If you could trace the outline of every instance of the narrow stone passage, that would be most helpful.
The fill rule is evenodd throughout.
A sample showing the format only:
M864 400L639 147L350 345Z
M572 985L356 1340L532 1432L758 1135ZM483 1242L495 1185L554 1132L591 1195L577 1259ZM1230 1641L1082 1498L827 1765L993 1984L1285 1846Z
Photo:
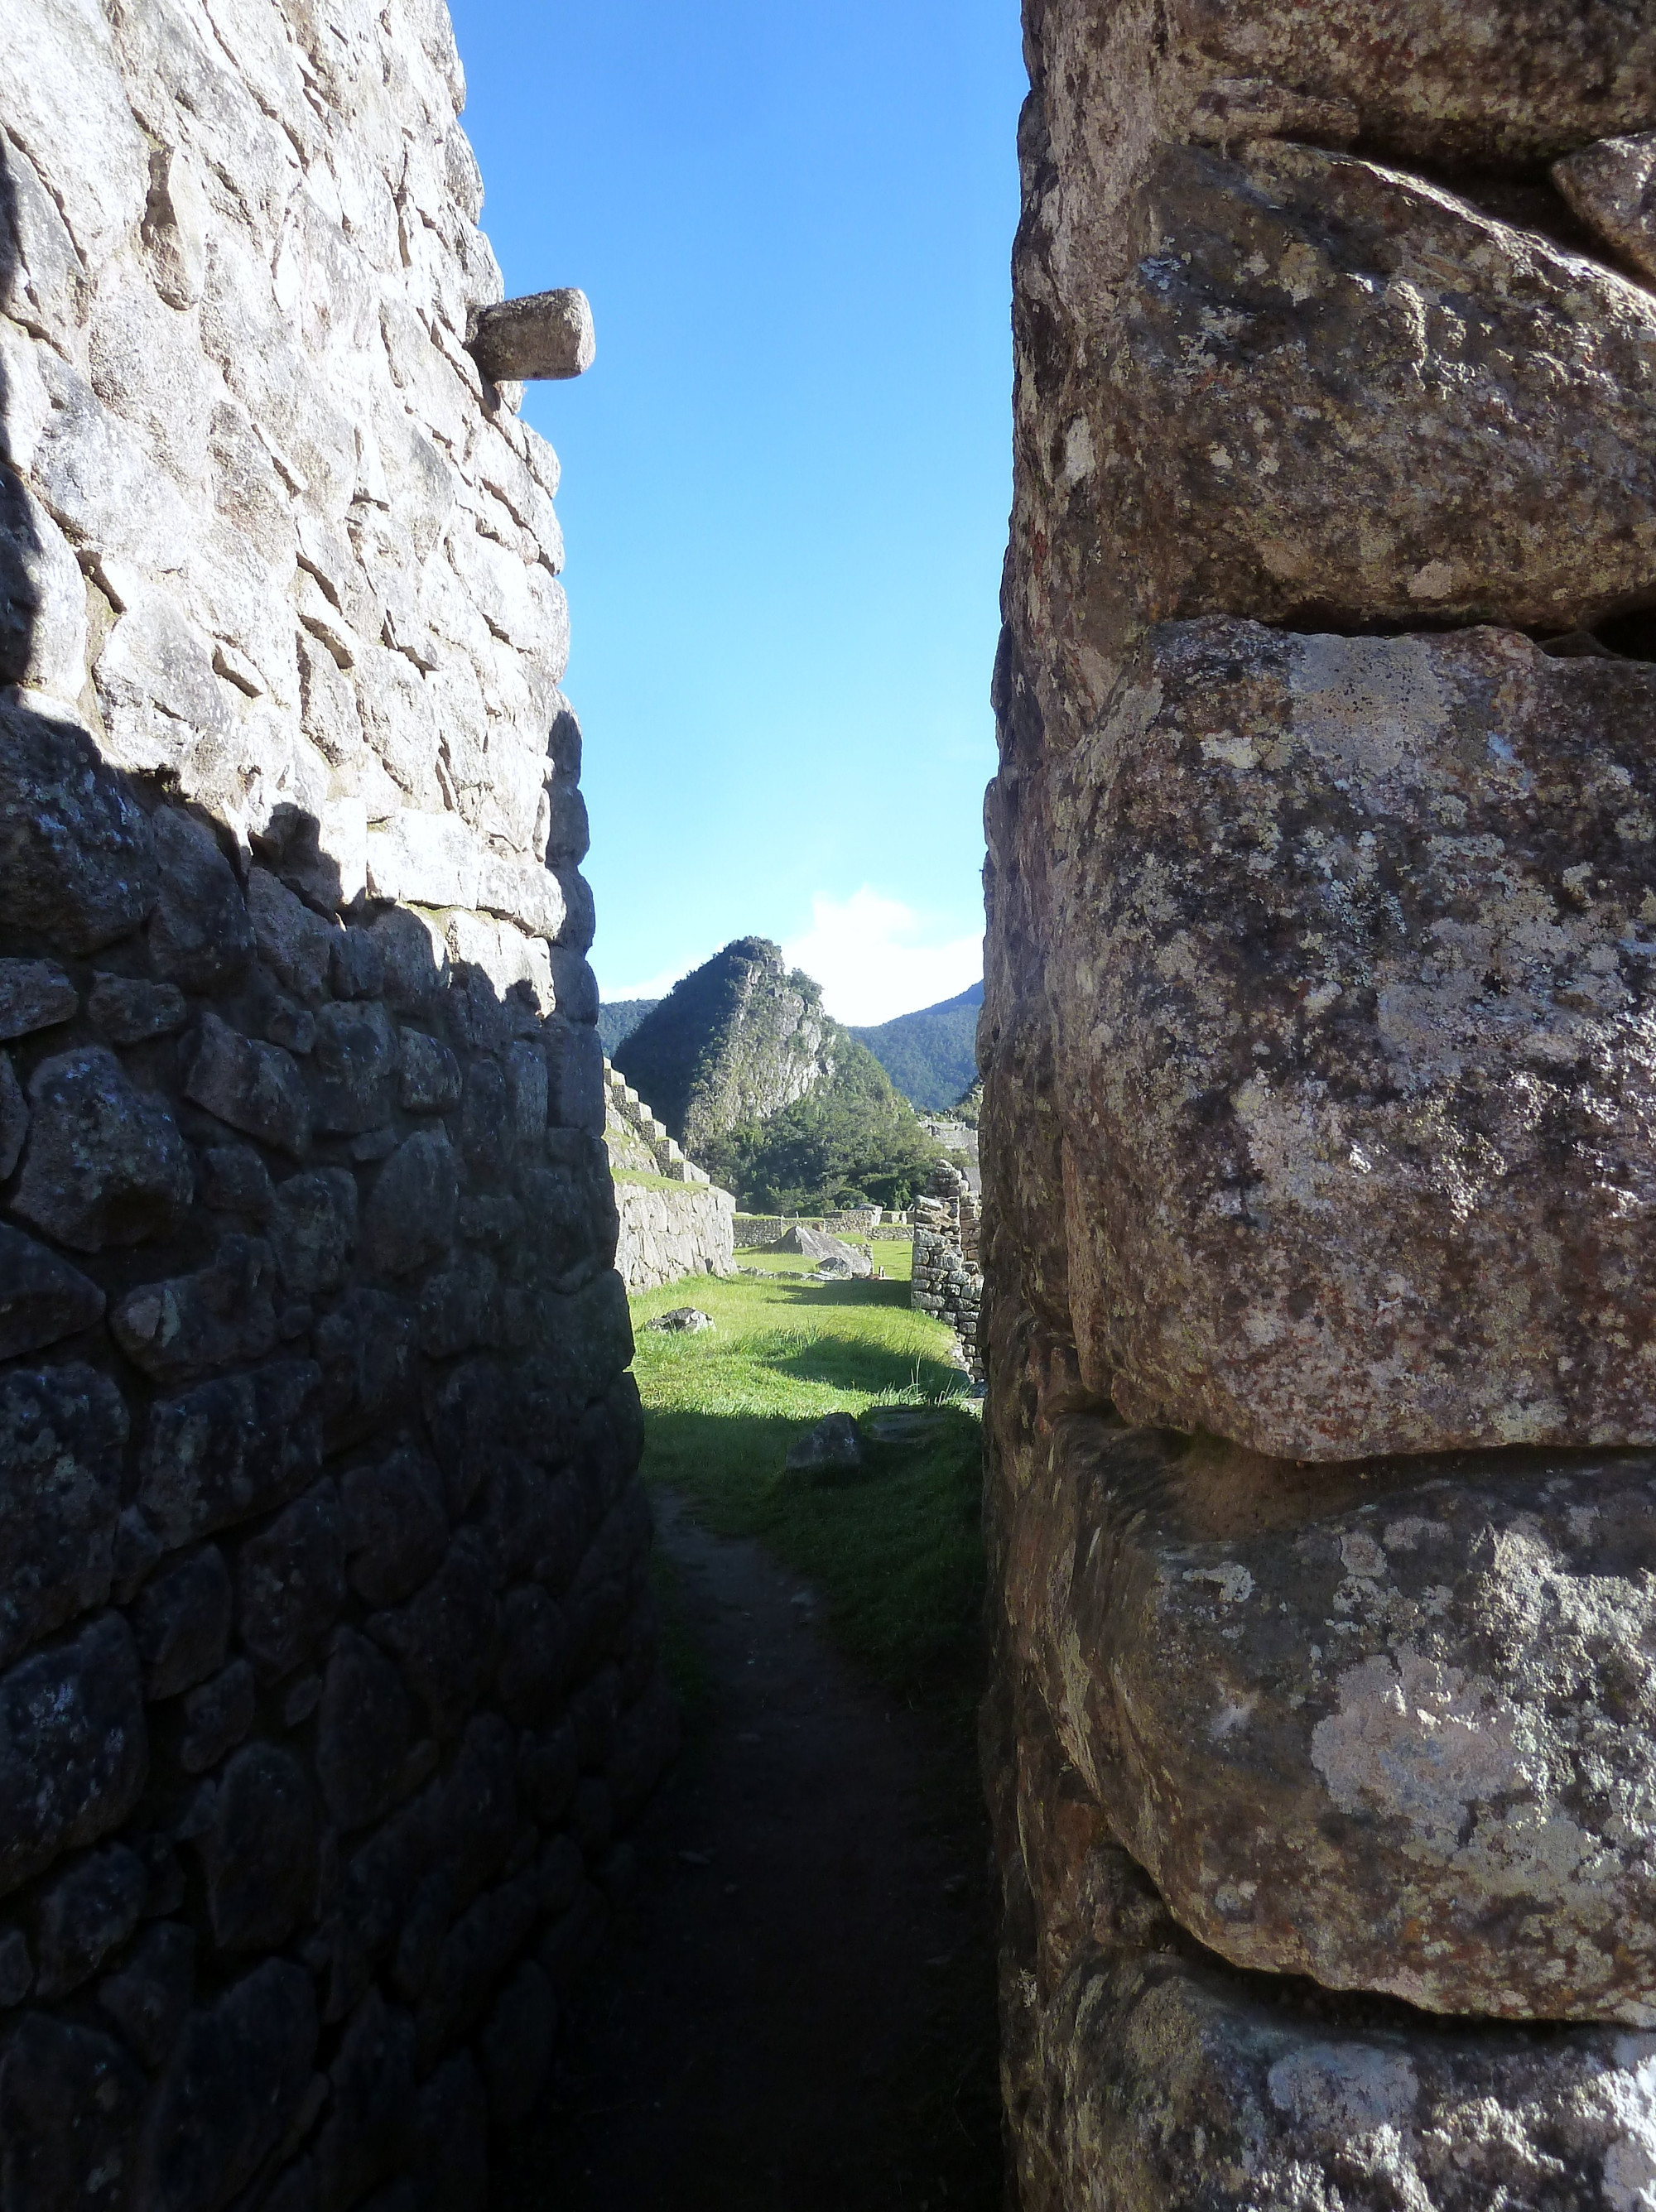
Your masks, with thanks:
M657 1493L658 1539L678 1574L681 1619L704 1671L683 1759L636 1836L639 1880L562 2047L565 2055L543 2112L501 2150L492 2202L497 2212L699 2212L699 2209L849 2212L999 2207L1002 2188L986 1838L957 1757L932 1717L896 1708L832 1651L816 1623L814 1597L755 1544L709 1535L674 1498Z

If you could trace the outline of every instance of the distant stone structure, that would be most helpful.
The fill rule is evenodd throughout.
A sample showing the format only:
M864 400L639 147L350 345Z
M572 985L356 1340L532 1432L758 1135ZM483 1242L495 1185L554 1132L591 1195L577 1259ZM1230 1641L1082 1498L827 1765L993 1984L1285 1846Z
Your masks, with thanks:
M1656 2179L1656 443L1653 438L1656 13L1562 0L1030 1L1016 289L1016 486L996 691L1002 763L988 802L989 933L983 1051L991 1571L999 1641L984 1737L1005 1899L1003 2082L1023 2212L1629 2211Z
M699 1273L723 1276L734 1273L734 1195L713 1184L704 1171L691 1161L625 1079L606 1060L606 1143L613 1174L620 1224L616 1264L630 1291L654 1288Z
M466 350L476 313L499 301L449 21L439 0L31 0L8 9L0 118L0 2185L8 2212L386 2208L478 2212L489 2134L539 2094L564 1990L602 1931L614 1847L671 1752L676 1719L657 1664L638 1406L607 1161L576 722L557 690L567 641L553 456Z
M983 1283L979 1255L980 1206L965 1172L947 1162L940 1162L911 1208L913 1252L910 1302L912 1308L947 1322L955 1331L974 1382L984 1379L979 1339Z

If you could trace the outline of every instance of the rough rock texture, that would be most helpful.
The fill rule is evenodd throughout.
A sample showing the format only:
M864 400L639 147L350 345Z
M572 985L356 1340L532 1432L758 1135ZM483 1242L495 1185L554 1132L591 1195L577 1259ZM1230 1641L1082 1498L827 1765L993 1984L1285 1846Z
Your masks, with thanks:
M569 1914L601 1925L600 1869L670 1752L674 1721L656 1669L636 1396L607 1161L575 721L556 689L566 652L553 458L465 349L472 312L498 299L447 15L432 0L314 10L295 0L27 0L0 6L8 61L0 95L0 2187L8 2212L119 2204L132 2212L343 2212L371 2197L400 2212L474 2212L484 2194L487 2112L520 2112L545 2080L551 2021L533 1951L566 1966ZM577 1741L569 1705L583 1695L613 1723Z
M1642 662L1551 659L1510 629L1379 639L1288 635L1258 624L1209 621L1155 628L1057 780L1047 970L1066 1153L1071 1309L1085 1380L1131 1418L1214 1430L1261 1450L1309 1459L1482 1443L1649 1442L1656 1433L1656 1176L1647 1004L1656 971L1656 752L1650 742L1656 672Z
M699 1274L723 1276L734 1273L734 1196L715 1186L635 1182L624 1174L618 1176L614 1188L620 1223L615 1263L630 1291L652 1288Z
M1649 1051L1656 567L1651 205L1656 27L1646 9L1519 4L1027 1L1022 219L1015 255L1016 488L995 692L1002 767L990 792L983 1135L989 1531L998 1650L983 1745L1006 1898L1005 2091L1025 2209L1633 2208L1656 2188L1649 1882L1656 1857L1648 1611L1656 1370L1650 1359L1656 1069Z

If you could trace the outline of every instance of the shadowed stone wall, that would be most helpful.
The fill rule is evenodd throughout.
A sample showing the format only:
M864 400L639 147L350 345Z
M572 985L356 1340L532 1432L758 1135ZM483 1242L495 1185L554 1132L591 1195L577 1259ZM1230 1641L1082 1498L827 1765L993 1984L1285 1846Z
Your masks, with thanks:
M656 1668L636 1398L606 1158L576 723L556 689L566 652L553 457L465 351L471 311L499 297L445 9L269 0L6 0L0 110L0 2192L8 2212L76 2206L340 2212L371 2195L390 2212L481 2205L488 2125L521 2114L542 2087L561 1993L601 1931L616 1845L671 1750L675 1720Z
M990 1532L1000 1650L983 1739L1006 1899L1004 2088L1026 2208L1631 2208L1656 2188L1656 1680L1649 1596L1656 1571L1656 1160L1650 1032L1656 940L1656 21L1648 9L1509 0L1462 5L1030 0L1016 284L1016 492L996 688L1002 760L989 799L990 935L983 1046Z

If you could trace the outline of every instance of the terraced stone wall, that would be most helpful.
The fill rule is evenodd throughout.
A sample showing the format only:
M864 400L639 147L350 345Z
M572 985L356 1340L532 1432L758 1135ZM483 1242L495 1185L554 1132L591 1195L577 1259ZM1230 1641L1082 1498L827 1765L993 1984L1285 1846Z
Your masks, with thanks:
M1655 15L1598 3L1029 0L1016 288L1016 494L996 692L1002 758L989 802L990 921L983 1124L991 1540L1000 1646L984 1746L1006 1896L1004 2087L1025 2208L1631 2208L1656 2186L1653 1574L1656 1572L1656 1158L1650 1034L1656 942Z
M541 2090L563 1990L600 1933L620 1836L671 1750L675 1720L656 1667L636 1401L604 1128L576 724L557 688L566 652L553 457L466 352L471 311L498 297L447 13L423 0L10 0L0 94L0 2190L9 2212L82 2205L155 2212L480 2207L490 2127L520 2117Z

